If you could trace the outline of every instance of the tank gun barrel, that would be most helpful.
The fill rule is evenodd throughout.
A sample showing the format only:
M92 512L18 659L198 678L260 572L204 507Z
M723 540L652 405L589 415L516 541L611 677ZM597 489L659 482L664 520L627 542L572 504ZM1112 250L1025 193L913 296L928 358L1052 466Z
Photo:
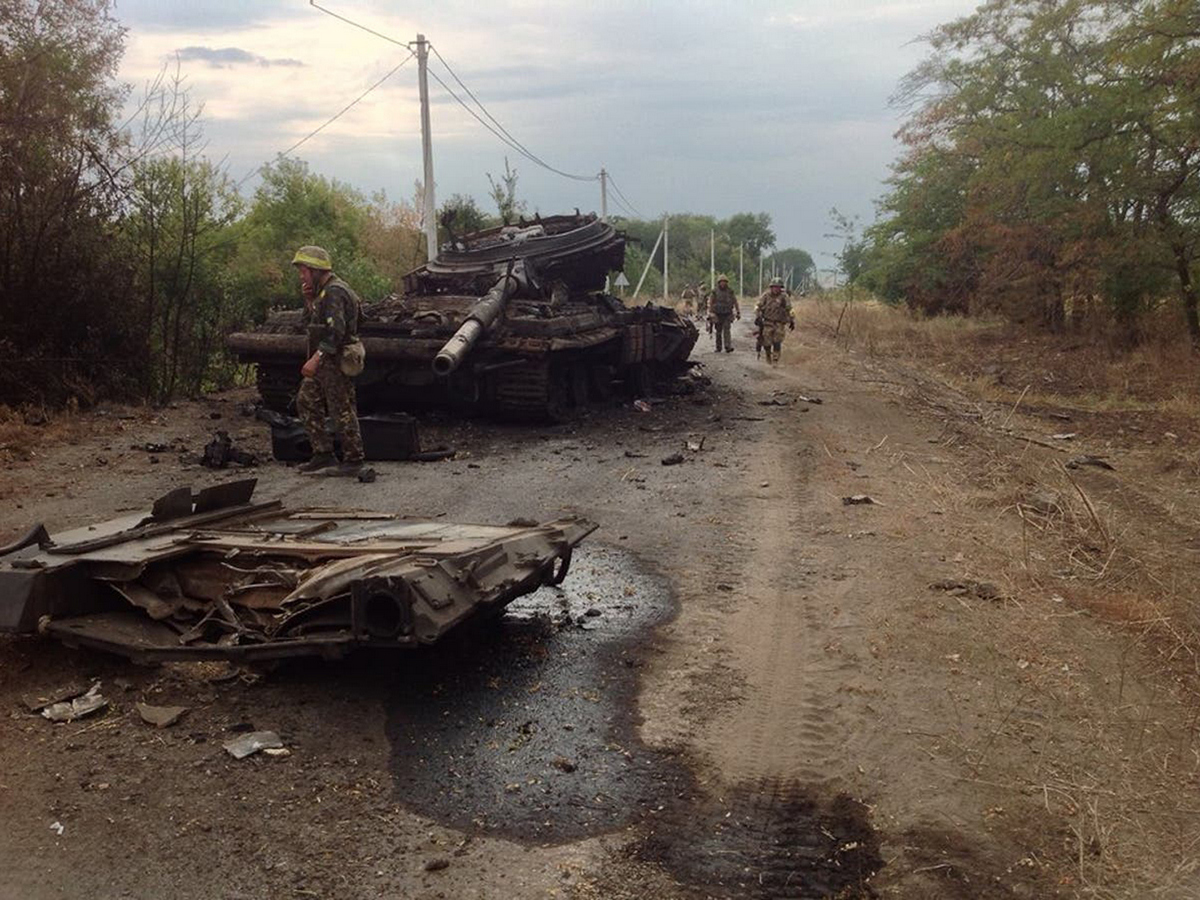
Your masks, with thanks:
M503 313L509 299L520 288L526 285L525 263L518 261L503 275L496 282L487 293L475 303L458 329L439 351L433 361L433 370L440 375L448 375L456 369L478 341Z

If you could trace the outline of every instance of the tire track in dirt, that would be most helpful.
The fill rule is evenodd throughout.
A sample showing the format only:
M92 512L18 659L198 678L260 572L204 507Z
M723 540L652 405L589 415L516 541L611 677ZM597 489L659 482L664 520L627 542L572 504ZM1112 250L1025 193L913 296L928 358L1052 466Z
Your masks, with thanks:
M849 663L824 651L828 641L828 602L816 600L816 578L825 573L826 563L813 558L804 538L812 532L813 489L808 477L813 468L812 441L803 439L799 412L789 409L760 444L761 451L753 456L743 482L752 486L748 501L748 519L755 528L743 559L736 593L738 604L727 620L724 640L745 681L744 700L701 738L702 749L724 780L731 782L784 778L819 787L831 781L843 752L843 732L847 727L836 692ZM785 386L791 379L762 381L760 391Z

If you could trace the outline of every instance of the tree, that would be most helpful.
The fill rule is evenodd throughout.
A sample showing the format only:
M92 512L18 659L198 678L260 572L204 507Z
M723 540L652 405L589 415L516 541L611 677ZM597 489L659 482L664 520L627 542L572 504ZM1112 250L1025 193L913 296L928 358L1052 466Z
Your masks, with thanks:
M485 229L499 223L480 210L472 196L455 193L443 204L439 217L439 223L452 239L465 234Z
M123 158L130 152L114 121L124 95L113 81L123 49L124 34L105 0L8 0L0 5L0 350L7 363L0 368L0 401L15 402L33 399L55 401L74 395L85 401L126 382L141 356L125 324L129 270L110 237L121 202Z
M766 249L775 246L776 236L771 226L771 216L766 213L738 213L721 223L720 228L728 238L732 246L744 245L746 258L758 258Z
M972 14L936 29L930 39L933 54L905 80L899 99L911 102L914 113L901 132L908 149L883 203L884 217L868 234L869 277L893 290L908 290L925 309L962 308L965 303L998 307L1022 317L1031 304L1047 327L1062 328L1068 309L1099 295L1132 337L1140 309L1153 305L1169 272L1193 341L1200 341L1194 272L1200 260L1200 147L1194 138L1200 127L1200 18L1190 0L989 0ZM944 198L935 215L920 212L912 201L921 195Z
M771 254L771 259L777 271L783 272L790 276L790 285L799 290L809 290L816 286L816 268L813 258L807 251L797 248L788 248L775 251Z
M526 211L526 202L516 200L516 190L518 179L518 174L516 169L510 167L507 157L505 157L505 171L498 181L494 179L491 174L487 173L488 182L491 186L490 197L496 204L500 220L504 224L510 224Z
M263 177L246 216L237 224L238 255L231 264L238 292L249 299L247 306L260 316L273 306L299 306L300 296L290 262L297 246L319 244L331 253L336 270L367 300L389 293L394 286L374 261L362 252L362 238L370 223L369 203L356 189L312 173L304 161L282 158L263 170Z

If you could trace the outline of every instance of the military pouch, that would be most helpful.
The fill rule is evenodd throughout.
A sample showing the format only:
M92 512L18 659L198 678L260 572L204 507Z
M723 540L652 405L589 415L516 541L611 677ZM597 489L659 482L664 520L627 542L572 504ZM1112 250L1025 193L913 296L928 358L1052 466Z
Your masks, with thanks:
M343 374L350 377L356 377L364 371L365 365L365 347L359 338L355 337L343 347L340 357L339 364L340 369Z

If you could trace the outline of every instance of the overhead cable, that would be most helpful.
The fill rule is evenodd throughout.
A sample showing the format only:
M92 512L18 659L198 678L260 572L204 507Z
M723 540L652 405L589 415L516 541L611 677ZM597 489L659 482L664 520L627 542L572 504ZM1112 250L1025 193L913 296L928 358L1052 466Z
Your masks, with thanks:
M627 206L623 202L616 200L615 202L618 212L622 213L632 219L642 219L643 217Z
M403 60L346 106L318 127L285 150L276 156L285 157L314 137L355 106L394 75L401 68L416 55L414 50ZM260 166L253 169L235 186L239 188L262 167Z
M322 6L313 0L310 0L310 5L318 10L346 23L392 43L402 46L409 47L409 42L399 40L386 35L334 12Z
M622 192L613 179L611 173L606 173L608 183L613 189L617 197L627 208L637 218L642 219L644 217Z
M479 108L491 123L495 124L495 129L489 129L496 133L496 128L505 136L508 144L534 163L554 173L566 178L584 182L597 180L598 175L579 175L563 171L547 163L527 148L523 143L518 140L492 115L478 98L462 80L440 53L435 45L430 44L432 51L454 80ZM445 87L445 83L438 81Z
M428 74L461 106L475 119L503 143L523 156L525 155L519 146L506 137L482 117L447 85L433 69L427 69Z

